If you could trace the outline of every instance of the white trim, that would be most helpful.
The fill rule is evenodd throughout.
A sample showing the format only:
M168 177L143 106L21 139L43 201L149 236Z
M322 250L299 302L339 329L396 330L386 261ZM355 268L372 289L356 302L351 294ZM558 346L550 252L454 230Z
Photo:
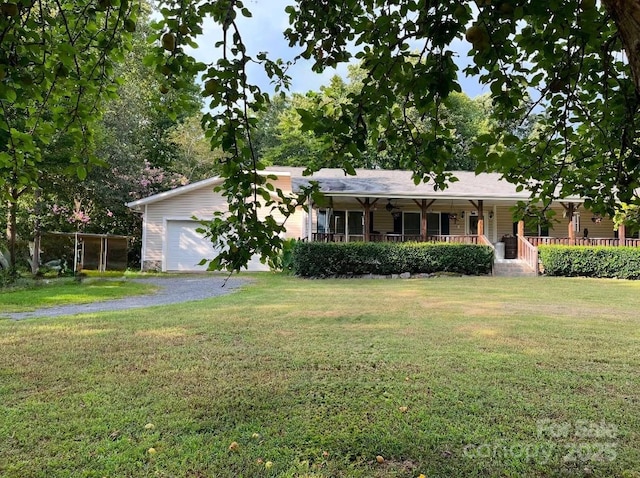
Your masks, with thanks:
M498 219L497 212L497 208L495 204L493 207L493 238L494 242L498 242L497 233L498 235L497 229Z
M300 227L301 235L298 239L302 239L304 236L304 230L306 222L306 219L304 215L302 213L299 220L301 221ZM312 217L312 224L313 222L313 215ZM310 213L313 214L313 212Z
M139 209L140 206L157 202L176 196L184 194L191 191L213 185L218 183L222 183L225 179L220 176L213 177L157 194L131 202L125 204L131 209ZM258 171L258 175L263 176L292 177L290 172L264 170L266 171Z
M307 218L306 230L308 243L312 241L313 233L312 231L313 227L313 206L312 201L310 196L308 196L307 205L308 209L306 218Z
M221 182L224 180L218 176L207 179L183 186L140 199L126 204L129 208L135 209L139 209L140 206L157 202L195 190L216 184Z
M161 268L162 272L167 272L167 261L166 261L168 250L168 219L165 217L163 217L162 240Z
M142 236L141 240L142 244L141 249L141 262L140 267L142 272L144 269L144 265L146 260L147 242L148 213L148 209L146 203L144 206L144 211L142 217Z

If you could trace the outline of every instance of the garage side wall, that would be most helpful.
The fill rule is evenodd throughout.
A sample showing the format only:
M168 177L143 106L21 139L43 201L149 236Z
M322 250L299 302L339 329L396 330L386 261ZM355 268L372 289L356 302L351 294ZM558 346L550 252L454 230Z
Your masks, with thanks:
M211 218L214 212L228 210L227 202L221 194L213 192L213 186L209 185L198 189L153 203L147 205L145 244L143 249L145 253L142 263L142 269L146 271L167 269L167 256L172 252L166 248L167 232L167 224L185 223L195 217L206 220ZM294 214L290 216L286 224L288 238L301 238L305 214L301 209ZM290 191L291 178L285 177L273 182L276 186L282 189L285 193ZM273 215L278 220L282 220L281 216L277 213ZM260 216L267 216L266 212Z

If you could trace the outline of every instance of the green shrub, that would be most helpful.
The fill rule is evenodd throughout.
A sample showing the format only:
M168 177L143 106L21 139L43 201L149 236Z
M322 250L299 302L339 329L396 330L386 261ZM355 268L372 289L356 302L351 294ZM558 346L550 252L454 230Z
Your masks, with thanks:
M493 257L493 249L488 246L465 244L431 243L365 243L361 242L347 243L319 243L297 242L293 251L293 270L295 274L305 277L326 277L370 274L383 275L406 273L424 273L447 272L466 274L486 274L491 272Z
M539 257L542 263L545 274L552 276L578 276L604 278L640 279L640 249L629 247L597 247L575 246L539 246Z
M295 239L285 239L281 250L278 256L274 259L270 260L269 265L271 270L277 271L281 271L291 273L293 265L293 253L295 246L298 241Z

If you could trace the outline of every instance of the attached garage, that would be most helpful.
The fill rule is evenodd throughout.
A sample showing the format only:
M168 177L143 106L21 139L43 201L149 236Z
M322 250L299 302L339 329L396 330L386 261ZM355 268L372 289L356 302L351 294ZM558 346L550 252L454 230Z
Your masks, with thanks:
M168 220L166 223L166 233L164 271L206 271L207 265L198 265L202 259L211 259L218 254L210 241L195 230L201 225L198 222L190 220Z
M212 259L218 254L209 240L195 230L202 225L193 218L211 219L214 213L228 211L228 206L224 197L213 189L222 183L222 179L217 177L191 184L135 201L128 204L130 208L142 214L142 270L174 271L189 272L206 271L207 265L197 264L203 259ZM286 222L287 232L286 237L299 238L303 236L303 228L306 223L306 214L300 209ZM271 170L267 173L278 177L271 182L287 193L291 192L291 172L295 170L297 175L301 174L302 168L290 168L291 171ZM268 265L261 263L259 259L254 257L248 264L248 271L262 271L269 270Z
M183 272L194 271L206 271L208 264L198 265L202 259L213 259L217 254L217 249L213 245L210 240L196 230L201 226L199 222L191 220L166 220L166 231L164 271L179 271ZM248 264L248 271L265 271L270 270L268 266L261 263L258 257L253 257Z

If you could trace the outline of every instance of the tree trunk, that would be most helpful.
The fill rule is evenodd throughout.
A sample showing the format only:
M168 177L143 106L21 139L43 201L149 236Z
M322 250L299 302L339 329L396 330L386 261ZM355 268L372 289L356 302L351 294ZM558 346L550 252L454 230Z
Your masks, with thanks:
M636 87L636 91L640 94L640 2L637 0L602 0L603 4L612 17L618 28L629 62L633 79Z
M40 261L41 230L40 229L40 216L42 211L41 196L42 192L40 188L37 188L34 193L35 199L35 208L34 231L34 244L31 267L32 274L35 276L38 272Z
M10 256L9 264L10 270L15 272L17 261L17 202L19 194L16 188L11 188L11 199L8 204L7 236Z

